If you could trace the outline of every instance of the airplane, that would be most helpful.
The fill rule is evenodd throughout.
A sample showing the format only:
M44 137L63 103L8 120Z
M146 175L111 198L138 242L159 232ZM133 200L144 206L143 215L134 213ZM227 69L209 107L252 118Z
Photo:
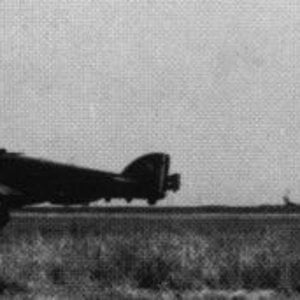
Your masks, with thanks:
M0 149L0 228L8 222L9 218L9 212L14 209L18 209L24 206L47 202L52 204L69 205L76 205L80 204L85 205L100 199L104 199L108 202L113 198L123 198L129 203L134 199L146 199L149 205L155 205L157 201L163 199L169 190L175 192L179 190L180 186L180 174L169 174L170 160L170 155L163 153L151 153L143 156L137 159L130 164L119 174L70 165L37 158L28 157L21 153L9 152L5 149Z

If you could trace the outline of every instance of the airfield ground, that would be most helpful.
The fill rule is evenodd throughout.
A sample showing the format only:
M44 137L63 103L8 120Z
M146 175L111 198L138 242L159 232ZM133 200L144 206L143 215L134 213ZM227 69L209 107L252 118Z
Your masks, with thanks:
M300 281L300 214L296 213L247 214L239 213L185 213L179 210L165 213L153 210L111 210L104 209L93 213L87 211L81 214L77 211L60 213L54 210L47 212L30 211L13 213L12 220L2 232L0 248L0 291L6 298L33 299L84 299L247 299L299 299ZM287 293L293 297L288 298Z

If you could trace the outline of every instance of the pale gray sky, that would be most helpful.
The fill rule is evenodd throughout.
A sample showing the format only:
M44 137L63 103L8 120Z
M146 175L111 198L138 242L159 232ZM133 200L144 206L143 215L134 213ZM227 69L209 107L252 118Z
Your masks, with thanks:
M165 204L244 204L278 203L286 189L291 190L291 199L300 202L300 51L300 1L276 0L246 0L158 1L19 0L1 0L0 6L0 145L14 151L23 151L27 154L95 168L119 171L138 156L151 151L166 151L172 156L172 170L182 173L182 190L166 199Z

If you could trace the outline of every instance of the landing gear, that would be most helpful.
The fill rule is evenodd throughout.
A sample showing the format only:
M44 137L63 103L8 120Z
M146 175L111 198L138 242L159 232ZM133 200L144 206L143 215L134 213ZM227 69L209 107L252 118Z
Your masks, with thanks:
M156 204L157 200L158 199L152 198L148 198L148 202L147 200L148 204L152 206Z
M127 198L125 199L127 203L131 203L132 202L132 198Z
M0 202L0 230L4 228L7 223L8 223L10 219L10 215L8 210L7 207L4 202Z

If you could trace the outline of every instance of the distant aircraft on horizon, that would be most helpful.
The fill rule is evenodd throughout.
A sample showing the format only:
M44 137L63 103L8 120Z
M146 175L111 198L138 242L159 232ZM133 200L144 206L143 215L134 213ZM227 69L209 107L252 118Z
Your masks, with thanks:
M83 204L88 204L99 199L104 199L108 202L113 198L123 198L129 203L134 199L146 199L149 205L154 205L159 200L165 198L167 191L171 190L175 192L180 189L180 174L175 174L169 175L170 159L170 155L163 153L151 153L143 156L137 159L129 165L119 174L86 168L29 157L19 153L8 152L4 149L0 149L0 228L4 226L9 220L9 212L14 209L22 208L24 206L47 202L54 204L70 205Z

